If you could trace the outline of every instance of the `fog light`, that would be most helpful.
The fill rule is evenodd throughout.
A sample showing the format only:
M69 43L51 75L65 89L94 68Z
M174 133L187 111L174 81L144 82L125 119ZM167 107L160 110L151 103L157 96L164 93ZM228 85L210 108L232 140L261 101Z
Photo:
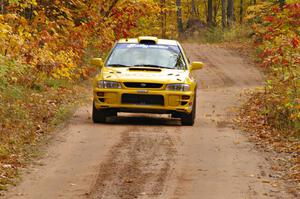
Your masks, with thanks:
M190 98L191 97L187 95L183 95L182 98L182 100L189 100Z
M181 102L181 106L184 106L188 104L188 102Z
M104 97L104 92L97 92L97 96L100 97Z

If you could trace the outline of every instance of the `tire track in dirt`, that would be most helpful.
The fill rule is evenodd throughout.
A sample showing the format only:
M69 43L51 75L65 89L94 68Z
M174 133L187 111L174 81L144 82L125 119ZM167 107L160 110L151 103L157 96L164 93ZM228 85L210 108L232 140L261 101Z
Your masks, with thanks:
M262 74L253 65L246 63L244 59L234 52L211 45L183 44L192 61L202 60L206 63L206 67L195 74L197 81L201 84L198 91L196 124L192 127L180 126L180 122L170 118L146 114L133 114L111 118L107 124L94 125L87 114L91 108L83 108L71 122L67 129L61 132L62 142L55 142L48 152L54 157L45 158L45 166L37 167L37 171L27 177L22 184L9 194L7 198L44 199L62 198L79 199L83 198L96 199L193 199L206 198L210 199L271 198L290 198L280 187L271 187L272 178L268 175L270 171L268 163L264 159L265 155L255 150L255 148L240 131L230 128L231 120L234 115L232 109L238 105L240 93L243 89L254 88L262 84Z
M205 68L201 71L200 75L198 72L197 77L197 79L199 83L201 89L215 88L220 87L231 87L235 85L235 81L229 76L224 73L222 69L217 67L212 60L210 60L209 56L204 54L201 55L203 56L199 56L199 52L204 51L204 49L199 48L199 45L195 45L195 47L191 48L189 48L188 54L191 58L192 60L196 60L201 61L205 64ZM215 80L214 84L210 84L211 80Z
M122 135L122 137L119 143L113 147L108 155L108 159L103 163L101 164L98 177L91 191L88 195L88 198L98 199L108 199L112 198L129 199L147 196L151 196L160 195L163 190L164 184L169 173L176 151L173 141L168 134L168 130L157 127L155 128L148 128L130 127Z
M251 63L247 63L240 55L229 50L214 46L210 45L188 44L184 44L184 48L185 47L191 60L199 60L204 62L206 66L201 72L196 72L196 77L200 84L202 89L228 88L229 87L241 87L239 88L247 87L256 86L262 83L262 75L255 67L251 66Z

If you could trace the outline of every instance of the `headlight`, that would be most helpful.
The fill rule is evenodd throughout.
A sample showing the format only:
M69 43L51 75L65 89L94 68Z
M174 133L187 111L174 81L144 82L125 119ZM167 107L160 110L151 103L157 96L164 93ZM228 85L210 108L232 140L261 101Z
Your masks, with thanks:
M98 86L99 88L110 89L117 89L121 88L121 84L119 82L109 81L100 81L98 82Z
M166 90L177 91L190 91L190 86L187 84L169 84L166 86Z

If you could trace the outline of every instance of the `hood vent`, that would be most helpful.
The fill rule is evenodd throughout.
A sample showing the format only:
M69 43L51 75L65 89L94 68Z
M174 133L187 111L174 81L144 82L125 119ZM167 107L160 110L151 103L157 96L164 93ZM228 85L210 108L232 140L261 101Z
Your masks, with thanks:
M146 36L142 36L138 38L139 43L141 44L152 45L156 45L158 42L158 38L156 37Z
M158 68L153 68L139 67L133 67L128 69L130 70L128 71L146 71L157 72L161 72L162 70Z

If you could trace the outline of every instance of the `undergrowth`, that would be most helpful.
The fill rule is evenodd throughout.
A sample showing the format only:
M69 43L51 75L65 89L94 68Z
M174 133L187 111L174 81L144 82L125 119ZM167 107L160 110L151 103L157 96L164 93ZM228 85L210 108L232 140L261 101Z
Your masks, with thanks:
M184 39L188 42L195 42L195 41L199 43L209 43L214 44L230 42L239 42L250 41L252 32L249 26L245 25L235 25L234 27L222 29L221 27L212 27L197 31L188 36L185 36L188 38Z
M278 5L274 5L269 2L265 2L259 5L250 7L249 6L248 11L247 21L251 26L254 33L253 38L256 51L257 61L260 65L266 71L267 77L264 96L259 96L264 106L262 113L270 125L282 132L289 131L294 132L295 137L299 137L300 131L300 66L300 61L299 57L300 53L300 24L299 20L300 14L300 3L295 3L287 4L281 9Z
M265 114L265 108L264 101L265 95L264 91L258 91L249 92L249 99L242 107L238 117L235 120L236 124L245 132L249 133L250 140L256 142L260 146L262 146L264 150L269 151L275 151L279 154L281 154L284 159L284 164L281 163L277 166L272 168L276 173L280 174L281 178L286 180L289 182L300 183L300 160L299 156L300 150L300 135L291 129L281 130L275 127L273 123L269 121Z
M0 160L0 190L5 190L7 184L14 184L14 178L18 176L18 168L26 166L26 161L35 154L29 149L38 144L40 140L58 125L65 120L65 117L81 102L85 101L87 90L82 86L74 86L75 82L65 79L56 79L39 74L39 78L29 82L24 80L32 78L34 72L31 67L17 62L6 57L1 57L0 63L1 67L0 74Z

